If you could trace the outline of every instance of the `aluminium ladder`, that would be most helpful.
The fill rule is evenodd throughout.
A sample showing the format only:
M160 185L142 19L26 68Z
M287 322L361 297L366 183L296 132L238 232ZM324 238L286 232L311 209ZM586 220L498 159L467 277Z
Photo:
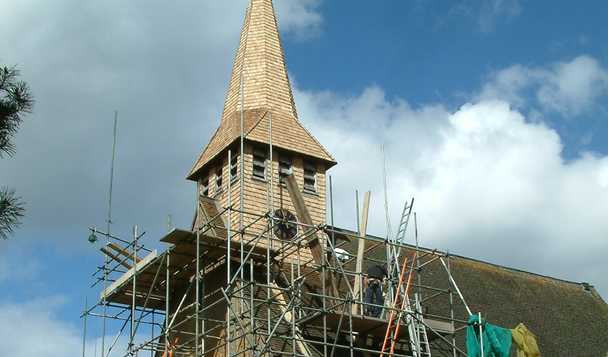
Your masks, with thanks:
M409 328L412 353L414 357L430 357L431 355L430 344L428 338L427 329L425 325L420 302L418 295L416 293L414 298L415 302L415 308L414 317L410 316L410 321Z
M406 233L414 202L414 198L412 198L410 202L405 203L397 233L395 241L398 243L404 243L405 239L405 233Z
M399 337L399 332L403 319L407 325L410 345L410 347L416 357L423 356L430 356L430 350L428 346L428 339L425 329L421 334L419 325L416 319L412 317L413 312L410 306L409 295L409 291L412 284L412 280L414 271L414 266L417 255L417 251L413 257L408 276L406 285L404 286L404 281L405 273L408 269L407 264L408 257L404 257L404 262L402 267L396 294L394 299L380 356L381 357L388 351L388 357L393 356ZM425 354L414 352L419 350L420 342L419 342L421 336L426 343L428 353ZM390 339L390 349L387 347Z
M388 243L386 251L387 259L387 270L389 281L389 305L394 302L391 299L396 295L392 283L394 277L399 277L401 272L399 264L399 260L401 251L401 247L395 246L398 244L403 244L405 241L405 237L411 214L414 202L414 197L410 201L405 203L396 235L393 237L388 237Z

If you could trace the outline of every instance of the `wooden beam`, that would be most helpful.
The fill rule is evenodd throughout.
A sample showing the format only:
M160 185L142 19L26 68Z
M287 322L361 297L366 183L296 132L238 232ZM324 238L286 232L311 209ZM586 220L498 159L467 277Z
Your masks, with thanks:
M133 260L133 254L130 252L129 252L123 248L113 242L110 242L106 245L111 248L119 254L124 256L131 260ZM136 257L136 260L138 263L141 259L138 257Z
M304 224L312 226L314 224L305 203L294 176L289 174L285 179L291 200L295 208L298 219ZM322 246L320 246L318 237L315 232L308 244L316 263L320 265L324 263ZM306 229L312 229L311 227Z
M101 292L100 297L101 299L105 298L109 298L114 293L131 279L133 275L137 273L139 276L139 272L143 270L153 261L157 258L158 254L156 250L154 250L145 257L139 261L136 265L132 267L103 291Z
M359 236L356 262L354 287L353 291L355 300L361 300L362 290L363 292L362 283L362 279L363 257L365 249L365 240L368 221L368 216L371 192L367 191L364 195L363 209L359 229ZM359 305L355 304L352 307L352 314L363 314L363 312L357 312Z
M109 250L105 247L100 248L100 250L110 258L111 258L127 269L131 269L133 267L132 266L124 261L121 257L114 254Z
M275 283L271 283L271 290L272 294L275 298L278 303L277 305L281 311L281 314L284 314L284 318L287 322L292 323L295 318L290 310L286 310L287 308L287 301L283 294L283 292ZM296 341L295 341L301 354L307 356L312 356L309 346L304 341L301 330L296 323L294 334L295 334Z
M304 199L293 174L285 177L285 180L290 197L296 211L299 221L309 226L313 226L314 224L305 203ZM320 244L318 235L314 231L311 235L312 239L309 241L308 245L311 251L313 258L317 264L322 265L326 262L323 251L323 249ZM332 271L327 271L326 275L329 279L334 296L339 296L335 279ZM307 230L313 230L313 228L307 228Z

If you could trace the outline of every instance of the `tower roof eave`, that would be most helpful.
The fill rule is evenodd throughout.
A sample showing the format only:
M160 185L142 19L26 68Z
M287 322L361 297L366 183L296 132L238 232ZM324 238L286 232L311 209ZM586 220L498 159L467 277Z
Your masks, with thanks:
M272 117L272 137L273 147L287 150L320 160L329 168L337 164L336 160L329 153L295 118L289 118L290 114L266 110L247 110L243 111L244 135L246 140L260 143L269 144L269 137L270 121ZM189 173L187 179L196 180L199 173L207 164L214 160L227 148L240 138L240 112L235 112L228 121L223 122L217 130Z

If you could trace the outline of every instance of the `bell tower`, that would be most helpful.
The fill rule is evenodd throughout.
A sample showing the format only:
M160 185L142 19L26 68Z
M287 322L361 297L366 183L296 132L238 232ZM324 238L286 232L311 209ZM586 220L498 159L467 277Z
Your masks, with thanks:
M233 67L220 124L188 175L188 179L198 183L200 197L213 199L222 207L242 208L245 222L238 222L235 213L231 218L231 228L236 230L239 225L247 224L251 234L262 229L259 224L251 223L255 215L263 215L271 211L276 215L294 215L295 208L286 186L286 177L292 174L314 225L326 223L326 171L337 163L328 152L299 121L286 66L284 54L272 0L252 0L247 10ZM274 233L284 239L289 239L289 230Z

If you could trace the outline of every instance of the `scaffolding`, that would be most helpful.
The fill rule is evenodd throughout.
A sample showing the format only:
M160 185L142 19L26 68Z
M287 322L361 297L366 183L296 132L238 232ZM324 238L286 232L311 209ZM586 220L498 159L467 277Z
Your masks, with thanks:
M467 356L456 344L456 335L466 327L466 316L456 317L453 294L469 310L451 274L448 254L405 243L401 230L399 239L383 239L326 225L307 224L300 219L278 218L273 213L259 214L231 206L222 207L213 199L200 196L197 189L198 218L191 230L172 229L161 241L170 245L161 254L142 245L142 235L135 226L130 240L91 228L92 232L108 238L103 250L105 264L97 269L93 286L105 285L97 303L85 308L82 315L86 334L87 317L97 317L114 324L116 334L102 356L190 356L261 356L280 355L303 356L369 356L382 354L382 340L390 328L389 315L398 317L397 323L404 326L391 340L395 348L387 356L430 356L433 346L441 346L442 355ZM399 274L391 273L384 281L385 305L373 305L364 299L365 273L363 267L391 263L391 258L397 270L411 278L411 289L396 291L406 300L401 304L391 304L395 299L391 292L398 289ZM445 289L421 284L426 266L439 263L451 288ZM449 297L449 313L441 316L425 312L424 306L441 295ZM296 235L286 241L274 233L285 225L297 228ZM382 310L381 316L373 317L366 313L372 305ZM125 352L116 350L122 335L128 341ZM232 229L235 214L242 224L240 229ZM399 256L409 258L410 264L394 263ZM364 246L362 255L357 248Z
M207 196L199 180L196 192L196 215L190 230L173 229L159 240L169 246L161 253L144 246L138 227L134 225L132 235L128 240L111 233L111 179L107 232L91 228L91 242L103 235L103 263L93 274L92 288L103 287L98 300L90 307L86 301L83 313L83 357L86 357L86 330L91 316L102 320L101 357L142 356L148 353L152 357L195 356L363 356L380 355L421 357L434 355L467 356L457 345L456 334L465 329L467 316L455 315L454 292L470 316L470 311L450 271L450 255L418 246L418 228L412 200L405 204L396 235L391 234L386 201L387 236L383 239L366 234L370 194L366 193L361 216L357 197L357 233L337 228L333 225L333 201L331 177L329 178L330 224L314 224L294 175L281 173L275 182L273 163L272 112L268 114L270 178L267 182L267 206L264 213L244 209L244 158L243 111L241 107L240 140L238 147L238 187L232 187L234 179L229 176L226 204ZM386 267L386 275L382 282L383 302L379 303L366 298L369 291L366 269L374 265ZM439 266L444 273L448 288L422 284L425 270L432 265ZM283 210L282 197L279 211L274 210L275 183L286 189L296 214ZM445 296L443 314L429 313L425 308L427 304L435 303L440 296ZM406 233L413 212L415 245L406 243ZM227 150L227 163L232 170L234 147ZM115 333L106 349L107 327ZM115 119L113 154L117 128Z
M330 224L314 224L292 175L275 179L272 120L273 110L267 107L270 178L267 182L267 206L260 212L245 208L244 181L245 116L244 77L241 71L239 87L239 140L234 139L221 153L227 153L227 200L224 204L201 193L200 181L196 191L196 217L190 230L173 229L159 240L168 246L160 253L143 245L143 234L134 226L131 238L122 238L111 232L112 177L111 173L107 232L91 228L92 236L104 236L103 265L94 272L92 288L102 290L97 301L83 310L83 357L86 357L86 331L92 317L103 320L101 357L130 356L173 357L182 356L362 356L381 355L418 357L432 355L467 356L457 345L457 334L462 333L468 316L459 316L454 309L458 301L471 313L451 274L449 254L419 247L415 214L415 244L407 244L405 239L412 213L413 201L406 203L396 236L392 237L388 209L386 174L384 180L387 233L384 239L366 234L369 193L364 198L363 214L359 215L357 194L357 233L337 228L333 221L333 200L330 177ZM384 304L373 304L366 297L366 269L374 265L386 265L388 273L382 284ZM286 188L297 215L275 210L275 185ZM440 267L448 288L424 284L424 272L431 266ZM237 199L233 203L232 152L238 152L238 186L235 191ZM441 314L426 311L427 304L435 304L443 296ZM105 331L113 331L114 335L106 346ZM116 143L116 117L115 113L113 157ZM390 345L390 351L383 351L383 345ZM127 341L122 347L121 338Z

